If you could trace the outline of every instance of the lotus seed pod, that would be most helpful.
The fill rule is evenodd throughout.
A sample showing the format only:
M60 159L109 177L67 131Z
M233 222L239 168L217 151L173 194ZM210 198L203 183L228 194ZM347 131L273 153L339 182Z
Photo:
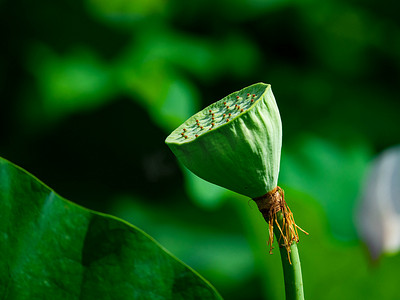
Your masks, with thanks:
M247 196L253 198L259 197L274 189L277 185L279 172L282 138L282 126L278 108L269 84L258 83L233 93L207 107L187 120L167 137L166 143L175 155L187 168L200 177L210 182Z

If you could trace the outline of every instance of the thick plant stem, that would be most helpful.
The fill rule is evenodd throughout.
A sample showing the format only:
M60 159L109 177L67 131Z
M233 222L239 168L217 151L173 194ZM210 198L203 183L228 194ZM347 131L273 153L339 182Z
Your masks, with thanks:
M307 234L309 234L296 225L296 224L292 213L284 199L284 191L278 186L263 196L259 197L253 199L257 204L259 210L268 224L269 234L268 244L270 247L270 253L272 254L274 235L275 235L280 251L284 275L285 288L286 296L286 300L304 300L303 286L300 262L298 252L297 243L299 240L297 228Z
M304 296L302 276L300 261L298 252L297 243L294 241L290 247L290 251L289 253L285 247L281 245L282 241L280 237L281 237L281 232L278 226L274 226L274 233L277 240L280 246L280 252L283 270L284 276L285 288L286 300L304 300ZM283 216L280 210L277 214L277 221L280 227L283 228Z

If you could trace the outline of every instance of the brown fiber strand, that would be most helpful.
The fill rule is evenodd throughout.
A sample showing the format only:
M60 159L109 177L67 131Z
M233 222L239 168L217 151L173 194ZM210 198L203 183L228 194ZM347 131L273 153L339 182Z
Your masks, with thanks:
M259 210L262 214L269 227L268 231L269 235L268 244L270 248L269 253L272 254L274 237L274 233L273 229L275 223L280 233L278 240L279 247L285 247L288 255L288 259L290 263L290 248L293 242L299 242L298 229L302 231L308 235L308 233L298 226L295 222L293 214L284 199L284 192L278 185L277 187L263 196L259 197L253 199L257 204ZM277 214L281 210L283 218L281 225L278 223Z

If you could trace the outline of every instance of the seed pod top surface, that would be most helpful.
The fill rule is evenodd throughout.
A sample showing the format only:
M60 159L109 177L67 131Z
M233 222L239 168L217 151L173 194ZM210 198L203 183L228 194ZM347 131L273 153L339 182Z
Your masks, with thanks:
M190 170L200 177L208 181L252 198L258 197L263 195L277 186L279 170L282 138L282 127L279 112L269 84L258 83L233 93L214 103L192 116L167 137L166 143L179 160Z

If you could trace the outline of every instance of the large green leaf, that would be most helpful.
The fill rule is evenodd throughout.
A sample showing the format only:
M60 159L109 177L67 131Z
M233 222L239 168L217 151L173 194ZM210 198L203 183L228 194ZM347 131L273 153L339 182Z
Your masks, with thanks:
M149 236L136 227L114 217L87 210L64 199L27 172L0 157L0 299L7 299L186 299L222 299L215 289L197 273L179 261L166 251Z

